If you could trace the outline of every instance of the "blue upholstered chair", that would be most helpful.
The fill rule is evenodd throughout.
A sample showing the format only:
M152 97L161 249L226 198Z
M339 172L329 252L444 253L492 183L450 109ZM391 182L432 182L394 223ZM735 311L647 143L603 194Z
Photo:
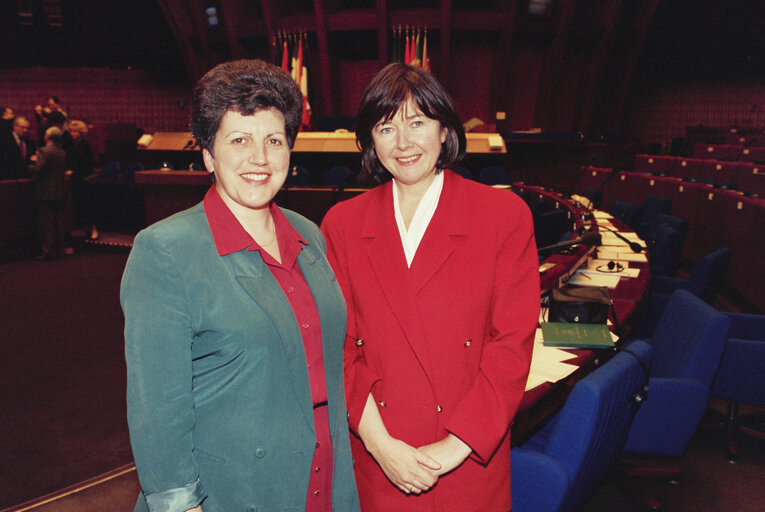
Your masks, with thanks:
M322 184L325 185L338 186L344 184L345 180L351 175L351 170L344 166L333 166L323 173L321 180Z
M636 230L642 220L643 214L643 207L638 205L623 201L615 201L611 208L610 213L617 219L621 221L634 230Z
M674 276L679 268L681 260L681 256L689 228L689 222L684 219L666 214L660 213L655 217L654 223L650 226L646 226L645 240L650 248L652 248L659 244L659 240L662 236L666 236L663 229L666 226L673 228L677 232L669 248L665 242L663 250L665 253L660 256L664 259L659 263L652 260L652 271L654 275Z
M651 294L671 295L676 289L686 289L713 306L715 300L722 285L730 263L731 251L727 248L721 248L703 257L695 266L688 280L658 275L651 278Z
M99 174L100 178L105 179L112 180L116 180L119 176L120 167L120 162L116 161L107 161L101 168Z
M564 234L572 228L573 222L568 218L567 210L558 209L543 213L534 219L535 238L537 247L545 247L559 242Z
M480 171L479 182L489 185L510 185L510 178L507 172L503 168L495 166L487 166Z
M460 175L461 176L466 179L473 180L473 177L471 172L468 168L461 166L454 169L453 169L455 173Z
M513 448L511 452L513 512L547 512L571 510L578 506L600 483L621 450L626 438L630 424L640 403L647 373L640 363L649 366L651 357L650 345L638 341L630 346L632 353L620 352L575 385L563 408L545 427L523 446Z
M719 365L728 334L730 319L688 291L680 289L676 291L670 298L652 338L646 340L653 348L647 398L634 418L624 450L642 455L637 461L630 461L628 457L623 457L621 463L623 474L633 477L663 478L674 479L681 471L675 460L685 452L704 415L710 396L710 386ZM662 505L650 496L641 496L643 504L654 511ZM628 487L631 480L623 480ZM634 488L631 494L640 494ZM645 455L654 456L646 460Z
M652 276L674 276L681 254L680 236L676 229L666 224L662 224L651 233L649 238L644 238L649 256L650 266Z
M603 195L601 191L591 188L587 188L580 194L585 198L589 199L594 209L599 209L601 205Z
M285 186L307 186L310 182L310 175L308 170L304 167L300 165L294 165L289 169L287 177L285 181Z
M672 199L649 194L645 198L643 204L643 217L637 231L644 240L648 238L648 234L657 221L657 216L662 213L670 216L672 209Z
M727 313L731 323L728 339L721 363L712 385L711 396L728 401L727 424L728 450L729 460L736 461L739 449L738 432L765 439L765 432L762 428L765 423L765 416L762 412L747 414L739 416L738 412L739 404L765 408L765 315Z
M144 170L144 165L140 162L131 162L125 166L122 173L122 177L123 181L130 182L134 182L135 178L135 173Z
M720 362L730 326L730 319L687 290L680 289L671 296L651 339L645 340L654 348L649 383L650 394L636 416L624 451L675 456L679 456L684 452L702 417L708 402L711 384Z

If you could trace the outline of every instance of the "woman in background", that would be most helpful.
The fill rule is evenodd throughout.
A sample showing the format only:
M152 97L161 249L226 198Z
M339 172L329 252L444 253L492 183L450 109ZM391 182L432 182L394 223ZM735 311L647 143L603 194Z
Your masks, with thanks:
M449 169L465 154L465 136L451 98L430 74L416 67L392 63L375 76L363 95L357 119L357 138L361 148L363 169L389 180L371 191L334 206L321 224L328 244L328 253L349 307L348 330L345 348L346 393L353 436L351 440L362 511L508 511L510 507L510 426L525 389L539 307L539 277L530 211L515 194L463 179Z
M94 173L94 153L91 145L87 138L88 130L87 124L79 120L69 120L66 124L66 130L64 134L63 147L66 152L66 161L67 169L71 174L71 184L75 218L74 226L85 226L87 230L86 235L91 239L99 238L96 226L95 208L96 194L91 180L95 178Z

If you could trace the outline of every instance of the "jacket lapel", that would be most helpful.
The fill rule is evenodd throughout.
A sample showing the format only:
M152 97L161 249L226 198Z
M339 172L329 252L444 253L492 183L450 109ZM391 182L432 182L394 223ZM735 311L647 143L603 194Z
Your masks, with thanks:
M412 291L416 295L440 269L455 249L459 239L467 236L467 201L462 184L451 171L445 170L445 180L438 206L418 247L410 269Z
M230 262L237 280L252 299L269 317L279 335L284 352L289 374L287 379L308 425L313 429L313 406L304 348L300 332L290 304L277 282L263 261L258 252L244 250L225 256Z

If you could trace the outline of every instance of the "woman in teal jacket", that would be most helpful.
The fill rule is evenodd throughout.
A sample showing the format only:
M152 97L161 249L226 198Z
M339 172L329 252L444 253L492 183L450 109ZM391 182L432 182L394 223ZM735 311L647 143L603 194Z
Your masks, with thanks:
M299 126L303 104L299 89L286 72L262 61L236 61L219 65L202 78L194 90L192 129L214 182L202 203L151 226L137 235L122 281L121 300L126 322L125 333L128 374L128 418L132 447L142 491L135 510L166 511L358 511L358 500L351 461L343 386L342 345L345 338L346 316L343 297L326 259L324 241L318 227L296 213L278 208L272 200L286 178L290 154Z

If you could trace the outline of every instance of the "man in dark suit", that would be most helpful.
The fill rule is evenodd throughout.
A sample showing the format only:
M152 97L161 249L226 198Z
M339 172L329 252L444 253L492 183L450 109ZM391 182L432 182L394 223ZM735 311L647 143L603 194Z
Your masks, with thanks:
M66 152L61 148L62 138L62 131L57 127L51 127L46 130L44 138L45 146L39 149L32 158L33 163L29 166L29 171L35 175L35 195L37 203L37 212L41 243L41 252L37 259L42 260L64 257L64 235L66 211L65 211L67 192L66 169Z
M11 132L6 134L0 135L0 179L13 179L28 178L27 170L30 157L34 152L33 147L29 140L27 135L30 124L25 117L19 116L14 119Z

